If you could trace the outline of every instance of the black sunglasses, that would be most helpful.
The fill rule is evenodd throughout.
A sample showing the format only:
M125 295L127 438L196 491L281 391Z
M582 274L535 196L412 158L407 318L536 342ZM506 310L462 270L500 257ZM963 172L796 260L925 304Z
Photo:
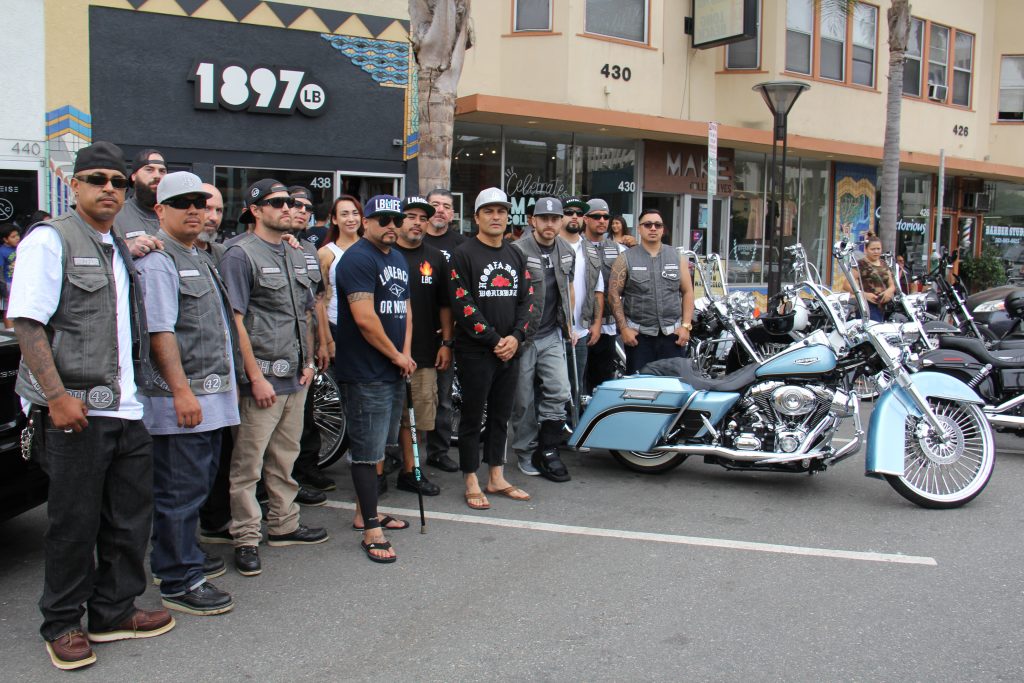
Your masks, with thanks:
M186 210L192 207L199 209L203 209L207 208L207 198L203 197L188 197L180 196L165 200L162 204L178 210Z
M74 176L75 179L97 187L105 187L109 183L116 189L126 189L128 186L128 179L123 176L109 176L99 173L93 173L85 176Z
M563 213L564 216L583 216L584 212L582 210L566 209Z
M609 214L599 214L591 213L587 217L597 220L609 220Z
M296 205L297 201L290 197L274 197L276 198L264 199L256 203L259 205L268 205L275 209L280 209L286 206L293 209Z
M295 208L300 208L310 213L313 209L313 204L299 200L295 200Z
M390 226L393 222L395 227L398 228L402 227L405 216L403 215L395 215L385 214L381 215L373 216L378 222L380 226L385 228Z

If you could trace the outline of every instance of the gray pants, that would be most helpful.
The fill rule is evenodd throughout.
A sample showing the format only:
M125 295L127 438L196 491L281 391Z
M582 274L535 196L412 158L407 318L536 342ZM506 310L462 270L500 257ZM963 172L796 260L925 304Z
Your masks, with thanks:
M520 370L511 419L511 446L517 456L530 456L536 447L540 421L564 421L566 417L566 405L570 396L570 387L564 347L561 337L557 332L527 343L522 352L519 366Z
M437 379L438 401L436 410L434 430L427 433L427 457L438 457L442 455L448 455L452 434L451 424L452 420L452 387L454 375L453 366L444 371L437 371Z

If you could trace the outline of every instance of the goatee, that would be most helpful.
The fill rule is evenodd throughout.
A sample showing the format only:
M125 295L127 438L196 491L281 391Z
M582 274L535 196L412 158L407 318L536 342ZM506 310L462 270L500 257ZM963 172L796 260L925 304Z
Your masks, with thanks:
M146 185L140 184L136 184L134 194L137 203L143 207L152 210L156 202L156 196L155 191Z

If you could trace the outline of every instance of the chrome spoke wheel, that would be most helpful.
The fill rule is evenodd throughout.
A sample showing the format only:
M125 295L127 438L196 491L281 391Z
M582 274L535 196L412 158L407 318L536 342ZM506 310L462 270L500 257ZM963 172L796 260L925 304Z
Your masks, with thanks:
M311 389L314 393L313 402L313 420L321 438L321 445L318 461L319 467L325 467L337 460L338 452L345 438L346 426L346 418L341 404L339 387L328 373L320 372L315 375Z

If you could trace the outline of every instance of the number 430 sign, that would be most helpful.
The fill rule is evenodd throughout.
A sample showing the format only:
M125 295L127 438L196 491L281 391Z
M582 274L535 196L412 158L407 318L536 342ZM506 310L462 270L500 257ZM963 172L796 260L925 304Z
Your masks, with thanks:
M292 114L296 109L307 116L313 117L321 115L325 110L326 94L322 85L314 80L303 70L284 67L247 67L237 63L218 64L211 61L196 61L187 79L195 84L194 101L196 109L212 109L222 108L234 111L247 110L254 113L281 114Z

